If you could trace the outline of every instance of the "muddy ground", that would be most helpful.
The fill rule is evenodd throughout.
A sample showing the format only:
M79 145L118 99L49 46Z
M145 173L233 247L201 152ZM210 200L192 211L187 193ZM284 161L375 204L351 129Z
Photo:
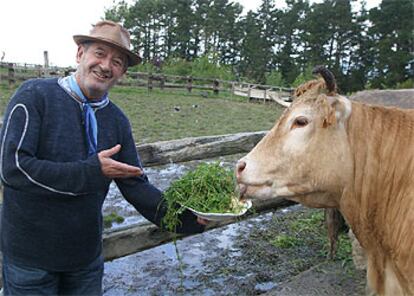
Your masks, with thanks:
M274 295L364 295L365 273L354 269L350 255L351 250L349 241L343 235L336 260L327 259L328 244L322 210L308 209L295 204L295 206L255 216L246 220L177 241L178 252L180 259L178 261L174 244L170 243L145 251L109 262L105 264L104 296L135 295L257 295L261 294Z

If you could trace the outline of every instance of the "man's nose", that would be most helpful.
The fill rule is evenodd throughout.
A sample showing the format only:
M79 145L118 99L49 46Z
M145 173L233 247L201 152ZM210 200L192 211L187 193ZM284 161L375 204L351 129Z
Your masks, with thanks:
M103 58L105 59L101 59L100 64L100 65L102 69L102 70L107 71L111 70L110 69L110 65L111 61L109 58Z

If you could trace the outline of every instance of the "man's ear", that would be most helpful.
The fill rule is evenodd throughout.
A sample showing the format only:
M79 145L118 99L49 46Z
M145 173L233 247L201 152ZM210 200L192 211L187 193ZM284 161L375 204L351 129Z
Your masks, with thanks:
M78 45L78 47L76 57L76 61L79 65L80 61L80 60L83 55L85 51L85 47L82 44Z

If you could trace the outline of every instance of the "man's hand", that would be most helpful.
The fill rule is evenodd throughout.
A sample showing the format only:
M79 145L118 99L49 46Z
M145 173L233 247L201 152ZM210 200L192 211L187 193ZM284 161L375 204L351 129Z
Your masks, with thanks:
M126 178L131 177L143 175L143 171L139 167L133 166L120 162L113 160L111 156L119 152L121 148L119 144L109 149L103 150L98 153L98 157L101 164L101 169L104 175L109 178L113 179L114 178Z

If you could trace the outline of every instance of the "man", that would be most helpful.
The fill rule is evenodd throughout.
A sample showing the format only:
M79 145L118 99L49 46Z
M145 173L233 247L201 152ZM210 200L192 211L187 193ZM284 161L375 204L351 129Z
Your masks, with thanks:
M78 68L74 75L58 79L38 79L25 82L13 96L7 109L1 135L0 157L1 161L0 176L4 185L1 243L3 257L4 295L102 295L103 260L102 255L102 205L109 188L110 182L114 180L125 198L147 219L159 225L166 208L162 204L162 193L149 183L143 172L132 135L129 121L119 108L109 101L107 92L126 71L127 67L137 64L141 59L130 50L130 34L119 24L108 21L101 21L94 26L89 35L77 35L73 37L78 46L77 56ZM195 233L203 231L204 221L200 221L188 211L182 215L182 226L180 232Z

